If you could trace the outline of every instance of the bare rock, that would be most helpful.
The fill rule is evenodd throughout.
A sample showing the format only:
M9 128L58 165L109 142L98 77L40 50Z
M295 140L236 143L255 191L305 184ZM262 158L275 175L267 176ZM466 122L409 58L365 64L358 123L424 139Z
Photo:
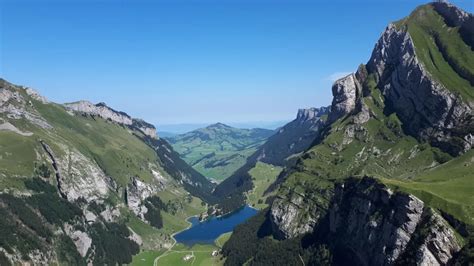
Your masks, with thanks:
M359 88L360 90L360 85L354 73L340 79L335 82L332 87L333 99L329 116L329 122L333 122L342 117L351 113L355 109L357 101L358 93Z
M77 249L77 250L82 257L86 256L88 251L92 244L92 240L90 236L86 233L79 230L74 230L73 226L69 225L70 224L65 224L64 228L67 235L71 238L75 245Z
M457 95L450 91L434 79L419 60L410 34L406 30L398 29L391 23L386 29L377 43L366 68L371 72L376 73L385 98L403 123L408 133L421 139L429 141L453 154L469 150L472 146L472 131L461 132L460 128L469 128L472 123L473 108L472 103L465 102ZM464 141L461 146L451 144L453 134Z
M455 252L460 250L459 244L454 236L454 232L441 217L426 207L422 201L412 195L396 192L395 194L385 186L372 179L366 178L361 180L353 179L336 186L334 198L329 209L329 229L331 233L330 241L335 247L350 250L361 265L391 265L408 255L411 249L416 249L415 254L419 263L423 265L445 265ZM418 246L410 242L414 238L424 238L422 244ZM422 231L430 231L425 238Z
M144 219L144 214L146 214L148 210L142 203L143 200L151 196L157 192L157 189L152 185L145 183L141 181L136 177L132 177L130 182L127 186L127 203L129 208L140 218Z
M89 114L96 115L105 119L109 119L117 123L125 125L132 125L132 118L125 113L116 111L112 109L103 103L96 104L86 101L81 101L77 102L64 104L65 107L76 112L86 113Z

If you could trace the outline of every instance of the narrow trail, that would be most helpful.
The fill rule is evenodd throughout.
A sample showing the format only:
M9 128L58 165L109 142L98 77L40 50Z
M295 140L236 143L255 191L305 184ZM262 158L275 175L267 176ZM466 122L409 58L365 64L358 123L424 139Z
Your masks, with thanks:
M174 237L175 235L180 233L188 229L192 226L192 223L187 220L189 219L196 216L197 215L193 215L188 217L184 220L188 223L188 227L185 228L172 234L171 237L173 241L173 243L164 253L157 257L155 259L153 263L154 266L157 266L158 264L158 260L168 254L172 253L181 252L179 251L173 251L172 249L177 243L176 239Z
M303 266L305 266L305 263L303 259L299 253L298 255L301 261Z

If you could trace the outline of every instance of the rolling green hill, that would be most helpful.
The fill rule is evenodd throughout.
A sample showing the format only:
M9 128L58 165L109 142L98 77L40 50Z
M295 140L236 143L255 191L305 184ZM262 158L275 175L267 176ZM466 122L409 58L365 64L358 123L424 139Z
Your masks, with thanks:
M225 179L244 164L249 156L252 155L265 140L272 135L275 131L263 129L240 129L231 127L221 123L216 123L205 128L199 129L183 134L166 138L185 161L202 174L207 177L217 181L221 181Z

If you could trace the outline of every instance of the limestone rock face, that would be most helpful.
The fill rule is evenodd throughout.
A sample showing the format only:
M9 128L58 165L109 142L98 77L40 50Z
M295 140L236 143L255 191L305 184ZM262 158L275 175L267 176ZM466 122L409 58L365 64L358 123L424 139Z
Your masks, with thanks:
M152 125L148 123L143 120L134 118L133 121L132 125L136 128L143 132L146 135L152 138L156 138L157 134L156 132L156 128Z
M332 91L333 95L333 99L331 107L331 111L329 114L329 122L333 122L339 118L345 115L349 114L355 109L358 95L359 95L358 91L361 87L354 73L349 75L338 80L333 84Z
M29 96L36 100L41 102L41 103L45 104L49 103L48 99L40 94L35 90L31 88L26 88L25 91Z
M132 118L125 113L116 111L112 109L103 103L96 104L86 101L81 101L77 102L64 104L68 109L79 112L96 115L101 117L105 119L109 119L117 123L125 125L132 125Z
M44 118L40 116L38 112L32 105L27 95L23 96L20 92L25 89L22 87L17 87L12 85L5 81L0 80L0 113L5 114L8 119L16 120L25 119L34 124L44 129L51 129L52 127ZM40 96L32 96L33 98ZM26 90L25 92L27 94L29 93Z
M316 220L310 218L306 220L302 221L300 216L302 212L308 210L302 210L305 206L303 203L304 195L295 194L288 202L284 199L280 198L276 199L270 210L270 220L272 224L272 229L276 237L280 239L285 239L295 237L303 234L312 231L313 227L316 223Z
M144 214L146 214L148 210L142 203L143 200L151 196L157 192L157 189L153 186L145 183L141 181L134 177L133 177L127 187L127 203L130 209L140 218L144 219Z
M300 109L298 111L297 116L296 120L297 120L301 123L307 121L315 119L324 115L328 113L330 108L328 107L324 107L316 108L312 107L314 108Z
M454 232L439 215L435 214L431 209L426 208L422 201L411 195L399 193L394 193L388 188L372 179L366 178L360 180L350 180L336 186L333 200L329 210L329 219L330 241L334 246L340 249L348 250L361 265L391 265L400 260L410 251L416 255L416 260L422 265L444 265L460 248ZM421 239L421 243L417 246L409 241L416 238ZM422 235L427 231L428 235Z
M75 230L72 225L66 224L65 224L64 228L67 235L71 238L75 245L79 253L82 257L86 256L88 251L92 244L92 240L90 236L88 234L84 232L79 230Z
M416 261L418 265L445 265L461 247L453 230L442 217L429 208L419 199L412 195L392 191L384 185L371 178L360 179L352 178L335 186L334 193L326 212L320 209L316 202L311 202L307 195L293 193L290 199L276 198L269 212L269 216L274 236L280 239L292 238L317 231L325 233L331 249L335 251L334 256L338 256L338 250L351 257L355 265L391 265L404 262L407 257L411 261Z
M404 125L408 133L443 148L453 154L469 150L473 144L472 132L460 132L456 129L466 127L472 123L473 108L472 103L465 102L434 79L419 60L415 52L414 44L410 35L406 30L399 30L391 23L386 29L377 43L367 66L368 71L376 73L379 84L387 101L393 108ZM461 148L454 147L451 143L455 131L458 138L462 140Z
M93 104L93 103L86 101L78 101L80 102L69 103L63 104L66 108L72 111L89 114L96 115L100 117L131 128L140 130L144 134L152 138L156 138L156 128L152 125L140 119L135 119L131 117L127 114L123 112L117 111L111 108L104 103Z
M81 197L82 198L89 202L97 200L101 200L107 197L110 188L107 177L96 162L92 161L77 150L66 146L61 146L65 156L57 156L46 142L41 141L44 151L47 153L55 173L58 189L62 197L70 201L74 201Z
M326 120L322 117L328 115L331 107L321 107L317 108L298 109L297 118L279 129L277 133L269 138L253 156L259 161L276 165L284 165L288 157L301 152L308 148L318 135L321 129L326 124Z
M451 26L462 26L462 25L470 20L472 20L473 16L466 12L458 8L454 5L448 2L434 2L432 3L438 13L439 13L447 20L446 23Z
M460 250L460 247L451 228L447 226L442 217L436 213L432 212L428 222L431 224L427 235L422 244L418 249L416 253L417 265L446 265L453 256L453 254Z

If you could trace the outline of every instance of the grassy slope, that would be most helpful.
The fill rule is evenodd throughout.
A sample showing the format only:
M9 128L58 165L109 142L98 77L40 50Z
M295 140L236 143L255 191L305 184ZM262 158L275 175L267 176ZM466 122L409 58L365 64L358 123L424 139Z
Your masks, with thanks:
M173 148L181 155L184 160L205 176L217 180L222 180L226 178L245 163L247 158L264 142L266 138L272 134L272 131L268 130L257 129L253 130L233 128L222 124L216 124L208 127L170 138L168 138L172 144Z
M446 211L466 223L474 224L474 149L467 153L435 168L425 171L411 180L406 180L382 179L383 182L391 186L415 195L432 206Z
M154 178L148 168L148 164L157 162L157 157L153 150L139 139L131 134L127 129L119 125L113 124L99 118L92 119L91 117L73 116L67 113L62 106L56 105L36 103L38 111L55 127L54 135L44 131L38 132L38 135L52 143L56 142L59 139L77 148L85 155L95 160L107 175L113 176L116 181L121 185L125 185L131 176L138 176L143 180L149 182Z
M22 131L33 132L33 136L24 136L8 131L0 131L0 188L24 190L24 180L34 175L35 164L45 163L50 165L38 140L44 140L53 150L57 157L67 156L67 150L72 148L77 150L100 166L106 174L114 178L120 186L128 184L130 176L137 176L146 182L154 182L154 178L148 165L153 164L155 169L160 171L168 180L166 190L159 192L158 195L165 203L172 202L174 211L168 213L162 212L164 224L163 229L157 229L140 220L126 208L121 208L121 219L136 233L141 236L144 243L142 251L134 261L140 263L143 258L150 258L162 252L160 244L167 243L172 243L171 236L174 233L187 227L186 218L192 215L197 215L205 211L205 206L200 199L193 197L163 171L160 166L161 162L154 151L127 128L96 117L69 114L62 105L52 104L44 104L29 97L21 90L17 90L25 99L30 100L37 111L54 129L42 129L25 120L17 120L2 118L10 122ZM25 107L29 109L34 110L29 106ZM122 200L117 198L116 203Z
M7 131L0 131L0 167L1 171L8 176L16 175L23 176L31 176L34 168L34 162L36 158L34 151L38 147L38 143L31 137L25 137L15 133Z
M256 166L249 171L249 173L252 177L253 189L247 193L247 203L253 207L259 209L263 209L269 206L265 202L266 198L271 195L264 195L264 193L268 188L272 184L273 184L282 170L282 167L275 166L261 162L257 162Z
M145 251L140 253L133 257L132 263L129 265L138 266L152 266L154 262L155 258L163 254L164 252L164 250L160 250L158 251Z
M459 75L460 70L465 71L467 75L474 76L474 54L469 46L463 40L459 32L459 27L451 27L447 26L442 16L436 12L432 5L425 5L419 7L407 18L398 22L398 26L406 26L414 42L417 55L423 64L432 75L436 79L442 83L447 88L455 93L459 93L464 100L472 102L474 99L474 88L468 80Z
M0 170L8 176L32 176L34 169L34 162L40 163L41 159L36 157L36 153L43 154L42 149L38 140L42 139L49 144L57 156L65 156L64 147L71 147L77 149L84 155L96 162L104 171L108 175L112 176L119 185L125 185L131 176L138 176L145 181L150 182L154 178L149 170L148 164L153 163L158 167L156 155L153 150L123 127L115 124L109 123L103 119L71 115L61 106L56 104L44 104L31 99L41 116L45 118L54 128L50 130L37 127L23 120L9 120L13 125L24 131L34 132L33 136L23 136L7 131L0 131L0 145L1 149L0 156Z

